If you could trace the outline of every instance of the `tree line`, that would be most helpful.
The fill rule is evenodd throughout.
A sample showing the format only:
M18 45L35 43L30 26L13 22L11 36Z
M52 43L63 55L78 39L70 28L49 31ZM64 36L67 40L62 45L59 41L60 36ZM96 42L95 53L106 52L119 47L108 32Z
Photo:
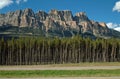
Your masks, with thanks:
M82 38L79 36L74 36L76 37L66 38L34 38L36 37L30 38L24 38L7 40L7 41L3 39L0 39L0 65L31 65L48 64L56 64L73 63L90 62L120 62L120 39L113 39L115 38L109 39L99 39L93 40L89 38Z

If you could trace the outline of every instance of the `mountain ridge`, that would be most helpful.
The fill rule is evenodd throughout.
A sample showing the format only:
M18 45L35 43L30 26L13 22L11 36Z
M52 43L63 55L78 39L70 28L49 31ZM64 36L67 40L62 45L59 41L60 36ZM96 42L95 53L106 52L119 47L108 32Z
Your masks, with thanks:
M47 13L44 11L39 11L36 13L31 9L28 8L24 10L19 10L11 12L5 13L7 14L0 14L0 27L9 27L11 26L21 28L31 28L35 29L39 28L42 33L47 37L51 36L66 37L71 36L69 37L79 34L86 35L86 34L91 36L100 37L120 37L119 32L111 30L107 26L104 22L97 22L89 19L86 14L85 12L79 12L74 15L73 16L72 11L68 10L49 10L51 11ZM112 33L115 32L117 33Z

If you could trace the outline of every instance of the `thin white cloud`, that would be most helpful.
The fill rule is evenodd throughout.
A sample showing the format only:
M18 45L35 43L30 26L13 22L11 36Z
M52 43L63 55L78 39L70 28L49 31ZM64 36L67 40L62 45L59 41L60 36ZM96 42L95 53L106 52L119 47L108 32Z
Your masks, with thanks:
M117 11L120 12L120 1L116 2L114 8L113 6L113 11Z
M112 29L116 30L120 32L120 24L118 24L110 22L111 23L107 23L107 26Z
M113 29L116 30L120 32L120 27L118 27L116 28Z
M109 22L111 23L107 23L107 26L110 28L115 28L119 26L120 25L115 23Z
M21 0L16 0L16 3L19 4L20 4Z
M0 9L4 8L4 7L8 6L14 2L11 0L0 0Z
M19 4L22 2L27 2L29 0L16 0L16 3Z
M24 0L22 1L27 2L29 0Z
M22 2L27 2L29 0L14 0L16 1L12 0L0 0L0 9L4 9L3 8L10 5L14 3L19 4Z

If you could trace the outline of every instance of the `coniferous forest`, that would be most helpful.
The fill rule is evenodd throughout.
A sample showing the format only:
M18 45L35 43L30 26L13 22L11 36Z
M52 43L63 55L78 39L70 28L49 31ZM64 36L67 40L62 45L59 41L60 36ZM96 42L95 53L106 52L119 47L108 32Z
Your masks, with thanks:
M26 38L14 39L8 40L0 39L0 65L31 65L48 64L55 64L72 63L90 62L120 62L120 39L98 39L94 40L89 38L82 38L78 36L74 36L76 37L68 38L34 38L36 37L30 38Z

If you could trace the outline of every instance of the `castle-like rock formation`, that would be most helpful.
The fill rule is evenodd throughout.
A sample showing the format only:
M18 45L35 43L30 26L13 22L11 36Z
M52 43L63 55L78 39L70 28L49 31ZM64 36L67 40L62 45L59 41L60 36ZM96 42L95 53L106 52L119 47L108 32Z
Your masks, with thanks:
M24 27L36 27L34 28L38 27L42 29L46 33L52 32L52 33L56 32L54 33L63 34L60 36L63 36L67 34L71 34L71 36L75 34L86 33L92 34L96 36L108 35L110 34L110 30L109 29L105 23L97 22L90 20L87 16L85 12L76 13L75 16L73 15L71 11L67 10L60 11L56 10L52 10L48 13L47 13L43 11L39 11L36 13L34 13L32 9L27 9L23 10L18 10L13 12L9 12L5 14L0 14L0 26L7 26Z

